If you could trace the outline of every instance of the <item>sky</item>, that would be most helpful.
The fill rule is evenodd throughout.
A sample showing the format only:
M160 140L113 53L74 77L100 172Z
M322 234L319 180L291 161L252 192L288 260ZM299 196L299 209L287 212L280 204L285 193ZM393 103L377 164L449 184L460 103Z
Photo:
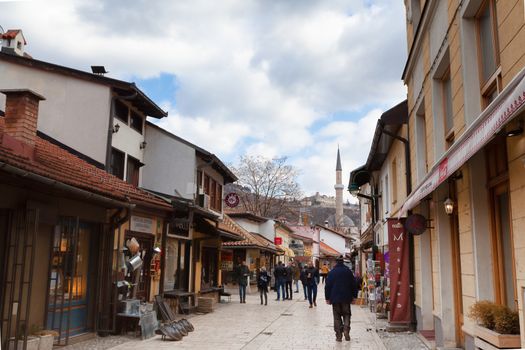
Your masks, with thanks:
M382 113L407 98L401 76L407 54L404 5L402 0L200 0L184 1L162 0L44 0L10 1L0 0L0 26L4 29L22 29L28 44L26 49L34 58L78 69L89 71L91 65L105 65L110 77L134 82L159 105L170 113L160 121L152 120L175 134L216 154L227 164L235 164L241 155L259 155L272 158L286 157L300 172L299 182L305 195L319 193L334 195L336 152L340 146L344 185L348 184L349 172L366 162L377 120ZM352 199L345 190L345 199Z

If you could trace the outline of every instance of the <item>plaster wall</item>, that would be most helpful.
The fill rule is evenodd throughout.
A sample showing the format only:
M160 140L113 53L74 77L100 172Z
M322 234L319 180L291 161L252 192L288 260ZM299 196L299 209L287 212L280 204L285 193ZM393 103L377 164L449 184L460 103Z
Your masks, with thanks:
M172 138L156 128L146 125L146 138L147 146L145 150L144 159L145 164L142 169L142 186L147 189L170 195L174 195L189 199L194 199L196 188L196 159L195 150L191 147L177 140Z
M46 98L46 100L39 103L38 130L104 165L106 158L107 132L109 125L111 91L109 87L79 79L18 65L0 60L0 89L30 89ZM5 95L0 94L0 109L5 110Z
M321 228L320 233L320 241L328 245L342 254L344 254L345 250L345 238L341 236L327 230L325 230Z

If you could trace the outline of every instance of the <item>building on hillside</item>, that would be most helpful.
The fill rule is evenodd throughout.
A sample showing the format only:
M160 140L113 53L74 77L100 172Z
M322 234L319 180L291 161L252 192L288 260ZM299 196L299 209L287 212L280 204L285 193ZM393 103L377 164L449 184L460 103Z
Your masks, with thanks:
M0 90L5 97L5 116L0 118L0 241L1 262L5 269L0 270L0 282L2 289L0 301L1 325L1 347L7 349L11 338L20 339L26 345L29 328L51 329L57 331L55 345L66 345L75 336L92 332L111 333L116 332L117 298L115 283L127 281L135 285L130 292L134 297L147 300L158 292L160 271L158 261L159 257L152 248L161 246L172 208L171 204L143 191L91 164L37 134L40 104L44 105L48 100L28 89ZM126 269L120 259L128 233L151 237L150 246L140 248L143 268L132 272ZM59 117L66 118L62 112Z
M408 88L409 136L411 144L410 155L413 191L403 205L402 214L410 211L421 215L433 224L424 233L414 238L415 300L418 329L435 331L436 346L475 349L478 335L475 321L468 316L470 307L478 300L490 300L518 311L520 320L521 347L525 346L525 321L523 316L525 293L525 242L522 237L525 230L525 138L523 133L525 100L525 31L524 2L520 0L498 1L494 0L436 1L406 0L407 20L408 58L403 73L403 79Z

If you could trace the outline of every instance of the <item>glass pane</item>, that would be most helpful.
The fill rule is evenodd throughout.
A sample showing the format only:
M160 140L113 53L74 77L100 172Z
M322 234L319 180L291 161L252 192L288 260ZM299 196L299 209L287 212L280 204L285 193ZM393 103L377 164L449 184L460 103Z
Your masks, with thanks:
M445 130L447 134L452 129L453 125L452 99L452 93L451 82L450 78L446 78L443 82L443 93L445 113Z
M505 291L506 303L509 308L515 310L514 293L513 263L513 254L512 250L510 226L509 202L508 193L506 192L497 195L497 200L499 212L499 223L502 243L505 286Z
M486 82L491 75L495 72L496 68L495 55L494 51L495 49L493 43L494 43L492 18L490 8L490 4L487 4L482 14L479 18L479 28L481 59L481 64L482 76L483 82Z

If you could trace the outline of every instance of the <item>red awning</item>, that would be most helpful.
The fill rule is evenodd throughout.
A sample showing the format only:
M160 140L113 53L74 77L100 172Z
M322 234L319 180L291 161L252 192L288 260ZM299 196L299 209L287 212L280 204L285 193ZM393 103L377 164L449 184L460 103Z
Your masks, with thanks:
M462 166L483 147L512 119L525 109L525 67L513 79L497 97L478 117L439 160L423 180L409 196L403 205L399 215L401 216L414 207L423 199L432 192L452 174Z

